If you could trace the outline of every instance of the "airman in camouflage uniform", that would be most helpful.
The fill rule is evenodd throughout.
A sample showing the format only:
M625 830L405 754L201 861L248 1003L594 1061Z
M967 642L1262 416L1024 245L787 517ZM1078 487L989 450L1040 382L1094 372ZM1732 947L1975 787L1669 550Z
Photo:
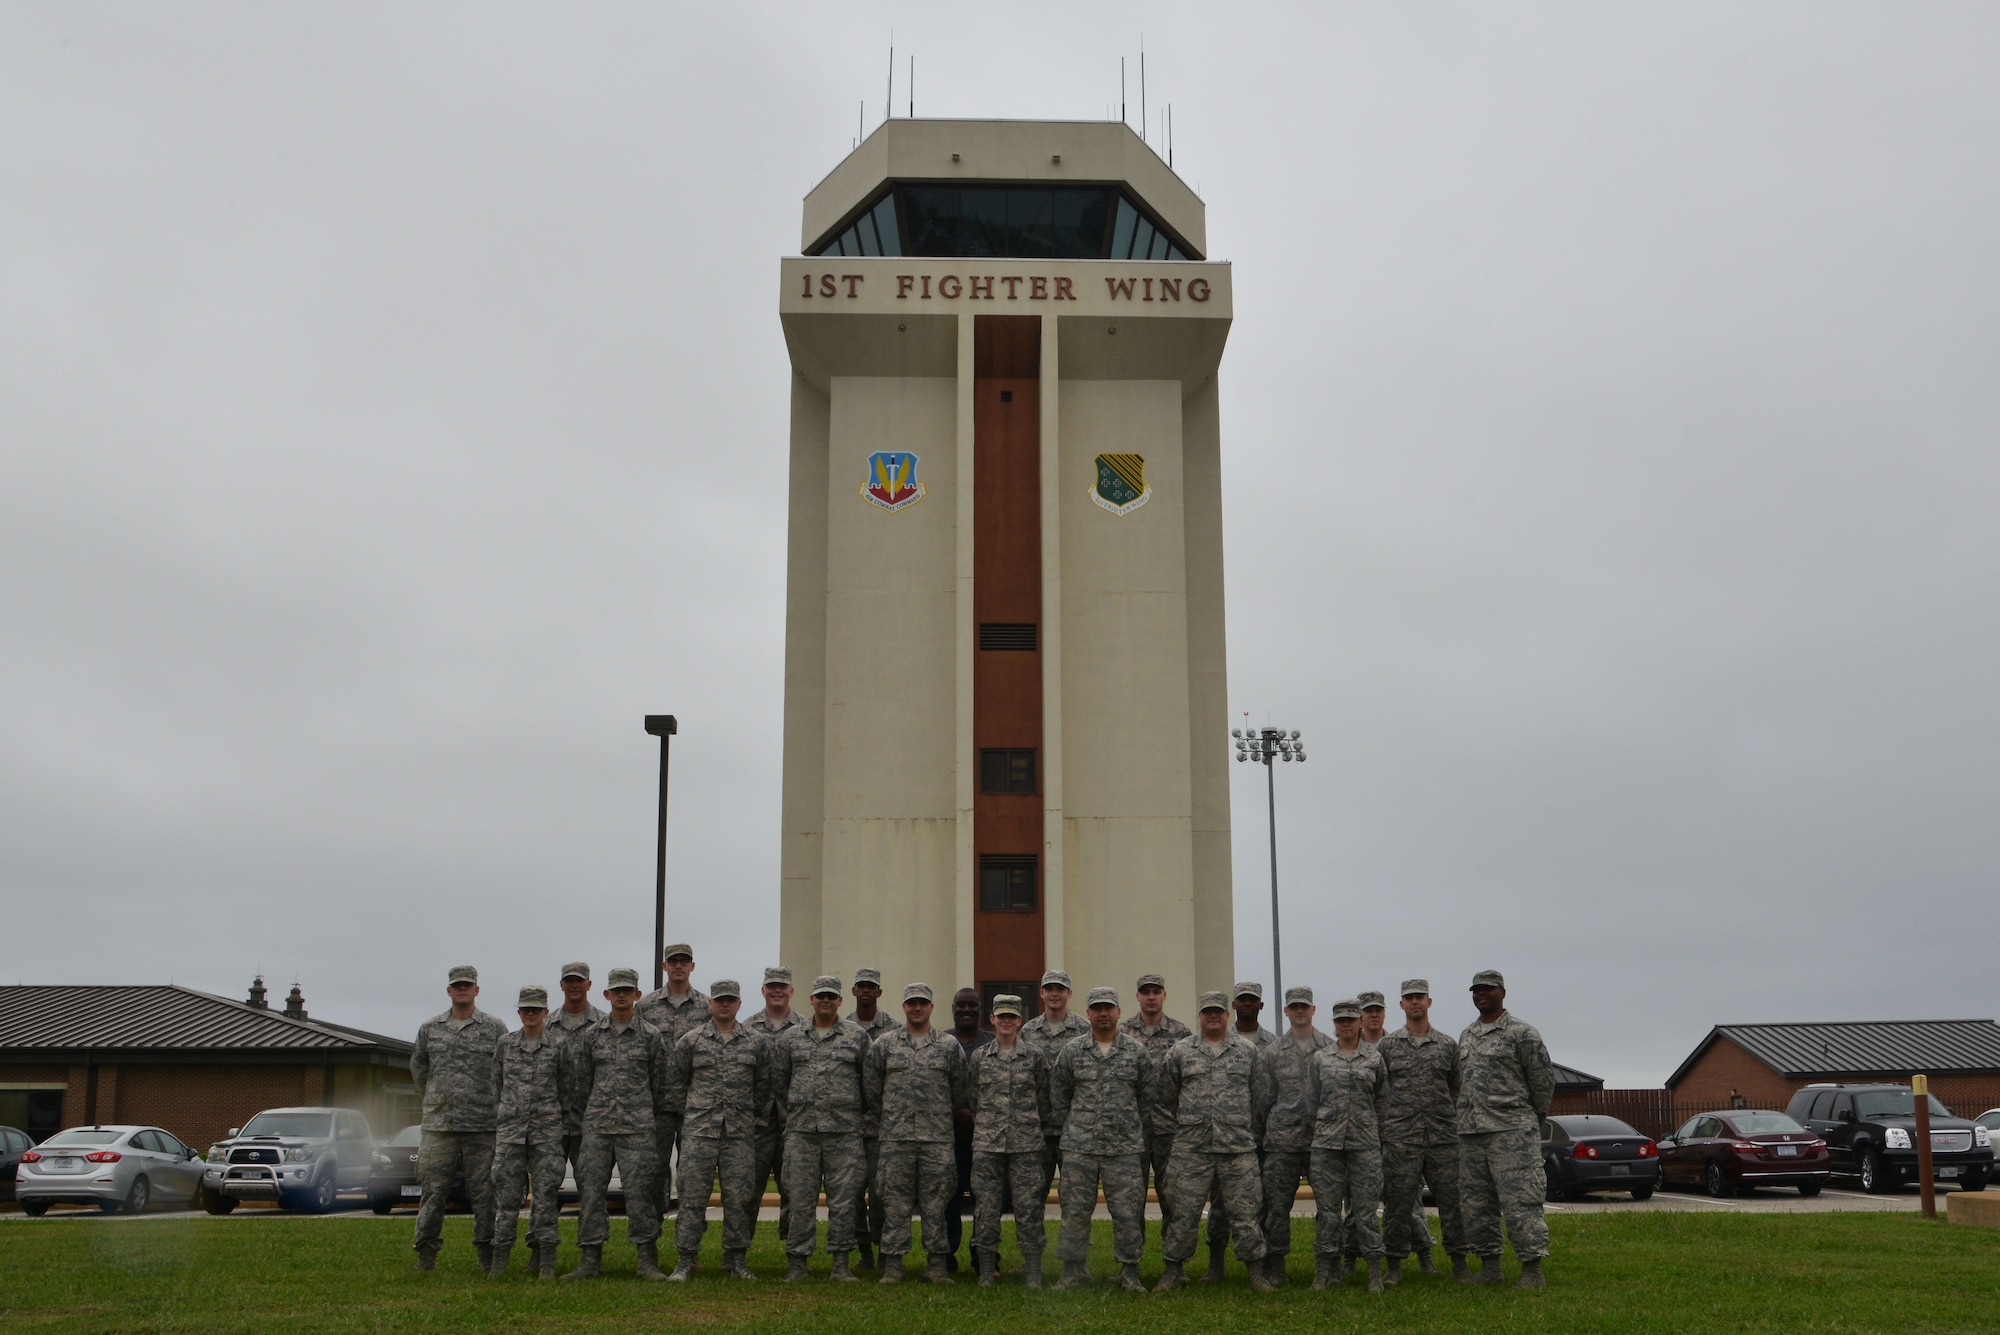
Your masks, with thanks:
M621 1178L630 1238L637 1254L637 1274L645 1280L664 1279L657 1262L660 1216L652 1203L660 1170L655 1127L669 1095L668 1053L659 1030L637 1016L638 976L636 969L618 968L608 971L605 996L611 1007L605 1018L566 1043L565 1054L584 1099L583 1136L578 1173L580 1264L563 1279L590 1279L602 1275L602 1252L609 1235L607 1194L614 1166Z
M1167 993L1163 974L1147 973L1139 976L1136 987L1139 1009L1137 1014L1122 1019L1119 1029L1141 1043L1157 1068L1173 1045L1192 1033L1187 1025L1165 1014L1164 1009ZM1145 1160L1161 1208L1163 1229L1170 1216L1165 1184L1168 1165L1173 1145L1174 1127L1172 1114L1157 1107L1147 1125Z
M756 1128L766 1120L773 1095L773 1061L770 1041L736 1019L742 991L736 980L717 980L709 990L710 1020L685 1032L672 1051L669 1107L680 1117L682 1172L675 1241L679 1260L670 1280L685 1281L693 1273L705 1230L710 1185L719 1183L723 1214L723 1251L726 1272L742 1280L754 1279L746 1264L764 1184L756 1179Z
M871 1106L864 1113L863 1147L865 1162L863 1177L863 1198L857 1206L857 1242L862 1268L876 1264L873 1249L879 1247L885 1216L877 1178L879 1151L879 1109ZM885 1034L903 1027L897 1018L877 1007L882 988L879 969L864 967L856 970L851 990L857 1007L847 1018L863 1030L872 1043Z
M1070 978L1066 971L1052 969L1044 972L1039 989L1043 1012L1023 1024L1021 1039L1038 1053L1052 1074L1061 1051L1069 1043L1091 1032L1088 1021L1068 1010L1072 992ZM1044 1188L1040 1203L1045 1218L1048 1193L1055 1180L1062 1158L1060 1128L1050 1125L1045 1127L1043 1170Z
M1144 1239L1145 1126L1156 1104L1153 1064L1138 1041L1118 1031L1120 1012L1116 990L1099 986L1089 992L1090 1032L1066 1045L1058 1055L1050 1077L1052 1115L1061 1132L1063 1172L1061 1226L1057 1251L1064 1265L1058 1288L1076 1287L1088 1280L1087 1261L1094 1204L1101 1183L1113 1224L1114 1256L1121 1268L1120 1288L1143 1292L1138 1270Z
M1158 1287L1166 1291L1185 1285L1184 1264L1195 1249L1202 1207L1211 1200L1228 1203L1239 1257L1249 1269L1252 1288L1262 1293L1272 1288L1263 1268L1265 1245L1259 1225L1262 1197L1257 1150L1270 1100L1270 1068L1255 1044L1228 1031L1228 999L1218 990L1199 996L1201 1031L1173 1045L1156 1072L1159 1105L1175 1114L1175 1138L1166 1187L1173 1207L1165 1216L1163 1251L1167 1267Z
M785 1109L775 1098L757 1132L757 1169L760 1194L775 1177L780 1198L779 1217L779 1237L789 1238L791 1220L790 1195L785 1185L783 1168ZM789 1007L793 992L792 971L787 967L765 968L762 990L766 1005L745 1023L774 1045L780 1034L807 1021Z
M1045 1126L1052 1125L1047 1066L1039 1052L1020 1041L1024 1007L1018 994L996 995L991 1012L996 1041L978 1048L971 1060L971 1095L974 1118L973 1134L974 1254L982 1288L996 1283L1003 1205L1009 1192L1015 1205L1017 1243L1024 1259L1026 1286L1039 1289L1046 1238L1044 1222L1031 1216L1045 1189L1041 1168Z
M958 1040L931 1027L932 988L915 982L903 988L904 1028L879 1037L871 1046L865 1073L869 1100L880 1109L879 1190L884 1200L885 1222L881 1245L881 1282L901 1282L903 1259L911 1246L911 1215L921 1214L927 1277L934 1283L950 1283L946 1262L949 1231L946 1216L956 1196L955 1124L960 1110L971 1107L970 1073Z
M497 1122L494 1094L494 1067L500 1041L507 1033L503 1021L476 1009L477 970L470 965L454 966L447 977L451 1007L420 1026L410 1066L422 1108L422 1143L419 1153L419 1177L422 1189L414 1242L418 1270L432 1271L441 1242L442 1219L451 1182L455 1174L463 1173L473 1210L475 1249L481 1270L491 1269L493 1136Z
M1386 1000L1384 992L1371 990L1358 992L1356 999L1361 1007L1360 1039L1364 1047L1374 1050L1385 1035ZM1356 1212L1365 1207L1371 1215L1376 1213L1379 1203L1350 1201L1342 1221L1343 1247L1343 1273L1353 1272L1361 1254Z
M1285 1265L1291 1246L1291 1213L1300 1182L1308 1177L1316 1111L1308 1082L1312 1057L1335 1041L1312 1025L1316 1012L1313 990L1307 986L1286 989L1287 1036L1261 1049L1268 1072L1266 1087L1270 1098L1261 1141L1263 1152L1261 1229L1265 1243L1265 1276L1274 1286L1285 1283Z
M559 981L564 1003L548 1016L548 1028L554 1036L565 1041L577 1037L581 1031L603 1019L606 1014L589 1001L590 967L586 962L571 962L563 966ZM569 1100L564 1106L563 1135L565 1156L572 1169L580 1169L583 1106L580 1094L573 1079L568 1082Z
M1232 1005L1236 1018L1234 1032L1263 1051L1278 1043L1277 1035L1261 1026L1259 1019L1264 1005L1261 983L1244 979L1237 983L1231 994ZM1233 1230L1225 1204L1212 1203L1209 1209L1208 1240L1210 1259L1208 1269L1201 1277L1204 1282L1219 1283L1225 1276L1228 1241Z
M1386 1078L1380 1053L1360 1043L1360 1004L1349 998L1333 1005L1336 1044L1315 1054L1309 1069L1309 1086L1316 1112L1309 1174L1315 1199L1315 1290L1339 1284L1343 1205L1360 1204L1354 1215L1362 1252L1368 1259L1370 1292L1380 1292L1384 1288L1381 1232L1372 1207L1382 1194L1380 1129L1386 1096Z
M815 1244L817 1196L823 1189L828 1203L828 1244L834 1280L853 1282L848 1260L856 1245L855 1221L865 1167L861 1135L866 1107L863 1072L872 1043L860 1026L839 1017L842 981L831 975L816 977L811 992L812 1023L783 1027L772 1041L774 1100L785 1108L786 1146L783 1160L787 1193L795 1205L786 1244L789 1283L804 1279Z
M523 1028L500 1039L495 1068L496 1134L494 1169L495 1216L490 1277L504 1276L516 1238L525 1187L533 1189L529 1234L531 1267L541 1278L554 1278L559 1197L565 1167L564 1116L570 1103L570 1062L560 1030L547 1026L548 1000L545 988L527 985L520 990L518 1011Z
M1460 1082L1457 1045L1429 1024L1430 995L1427 979L1410 979L1402 984L1401 1005L1408 1019L1404 1027L1384 1037L1376 1049L1384 1061L1389 1087L1383 1130L1384 1223L1388 1284L1399 1283L1401 1259L1415 1251L1428 1274L1432 1242L1421 1206L1421 1188L1428 1181L1438 1209L1443 1238L1455 1275L1465 1275L1467 1246L1460 1204L1456 1106Z
M638 1016L660 1031L669 1058L682 1035L710 1019L708 996L691 984L695 962L691 946L686 943L669 943L662 951L665 984L639 1001ZM678 1117L664 1114L655 1126L660 1167L655 1195L656 1207L663 1219L674 1198L675 1165L680 1142Z
M1548 1252L1548 1235L1543 1212L1546 1178L1541 1156L1540 1125L1550 1109L1554 1086L1552 1063L1539 1032L1504 1010L1505 986L1501 973L1489 970L1475 974L1470 992L1480 1017L1460 1034L1457 1124L1460 1146L1461 1201L1468 1247L1482 1257L1483 1269L1474 1282L1501 1284L1502 1223L1524 1268L1517 1287L1543 1287L1542 1260Z

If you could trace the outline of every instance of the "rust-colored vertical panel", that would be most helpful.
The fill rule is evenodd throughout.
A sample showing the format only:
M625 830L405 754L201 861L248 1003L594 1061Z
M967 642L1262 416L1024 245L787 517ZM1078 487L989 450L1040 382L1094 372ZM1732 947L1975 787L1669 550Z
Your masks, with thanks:
M1041 624L1040 423L1040 317L979 316L974 324L974 610L977 623ZM980 650L975 653L973 727L975 752L991 748L1031 748L1037 752L1037 781L1041 783L1042 676L1038 634L1036 651ZM974 906L975 979L957 982L1039 978L1044 968L1044 932L1039 883L1035 910L991 912ZM992 853L1043 855L1043 808L1040 794L990 794L976 790L974 801L975 856Z

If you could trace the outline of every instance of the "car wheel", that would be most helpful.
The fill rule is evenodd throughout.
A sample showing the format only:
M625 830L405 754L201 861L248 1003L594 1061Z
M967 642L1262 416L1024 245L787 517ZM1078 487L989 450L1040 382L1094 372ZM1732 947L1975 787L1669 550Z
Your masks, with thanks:
M147 1178L143 1175L136 1177L127 1196L122 1202L102 1204L100 1208L104 1214L123 1213L136 1215L144 1212L150 1202L150 1185Z
M338 1184L335 1170L329 1166L313 1186L309 1201L308 1208L314 1213L326 1213L334 1211L338 1204Z
M1818 1196L1822 1190L1823 1184L1815 1182L1800 1184L1798 1190L1801 1196L1809 1198Z
M211 1215L218 1216L227 1215L235 1209L238 1203L237 1199L215 1192L204 1190L203 1208Z
M19 1201L20 1208L25 1215L31 1218L39 1218L45 1215L49 1208L49 1202L38 1200Z
M1648 1184L1648 1186L1633 1188L1630 1193L1633 1200L1642 1202L1648 1200L1654 1195L1655 1187Z
M1704 1174L1704 1183L1708 1195L1715 1198L1726 1198L1734 1193L1726 1179L1719 1163L1710 1160L1706 1166Z
M1559 1170L1554 1160L1545 1161L1545 1199L1549 1202L1558 1202L1564 1200L1564 1193L1561 1187Z
M392 1213L396 1199L386 1193L370 1193L369 1200L370 1208L377 1216L386 1216Z
M1959 1184L1961 1190L1969 1192L1979 1192L1984 1190L1988 1184L1986 1177L1979 1175L1967 1175Z
M1860 1184L1864 1192L1872 1194L1884 1194L1893 1189L1894 1183L1890 1172L1879 1153L1871 1151L1863 1157L1860 1169Z

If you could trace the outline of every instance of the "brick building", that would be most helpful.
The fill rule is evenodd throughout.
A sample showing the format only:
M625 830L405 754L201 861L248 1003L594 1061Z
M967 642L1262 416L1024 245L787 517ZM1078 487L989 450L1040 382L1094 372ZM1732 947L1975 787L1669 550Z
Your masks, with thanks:
M1812 1082L1907 1081L1912 1074L1928 1074L1932 1093L1960 1116L1971 1116L2000 1105L2000 1025L1990 1020L1955 1020L1793 1024L1716 1025L1665 1083L1678 1108L1702 1110L1738 1106L1784 1109L1794 1091Z
M378 1135L387 1135L418 1118L408 1065L413 1043L309 1018L296 985L284 1011L269 1009L260 978L242 1002L175 985L0 986L0 1123L22 1127L38 1140L60 1128L95 1122L157 1124L195 1147L205 1147L261 1109L289 1105L335 1105L363 1111Z

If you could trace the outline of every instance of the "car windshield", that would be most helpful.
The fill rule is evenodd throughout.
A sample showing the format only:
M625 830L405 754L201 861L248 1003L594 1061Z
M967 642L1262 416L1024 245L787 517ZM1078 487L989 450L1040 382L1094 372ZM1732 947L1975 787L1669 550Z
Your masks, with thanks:
M1858 1118L1867 1119L1888 1116L1912 1116L1914 1112L1913 1094L1906 1090L1859 1093L1854 1096ZM1934 1118L1951 1117L1950 1111L1934 1096L1926 1095L1930 1116Z
M1803 1132L1803 1127L1787 1115L1772 1113L1758 1113L1738 1116L1731 1119L1737 1134L1746 1136L1795 1133Z
M246 1137L265 1136L276 1137L326 1138L330 1135L330 1114L312 1113L260 1113L253 1117L241 1133Z
M69 1130L49 1138L44 1144L44 1148L71 1146L89 1146L109 1144L118 1141L126 1132L114 1130Z
M387 1143L391 1146L404 1147L415 1147L421 1145L421 1125L412 1125L401 1130Z

